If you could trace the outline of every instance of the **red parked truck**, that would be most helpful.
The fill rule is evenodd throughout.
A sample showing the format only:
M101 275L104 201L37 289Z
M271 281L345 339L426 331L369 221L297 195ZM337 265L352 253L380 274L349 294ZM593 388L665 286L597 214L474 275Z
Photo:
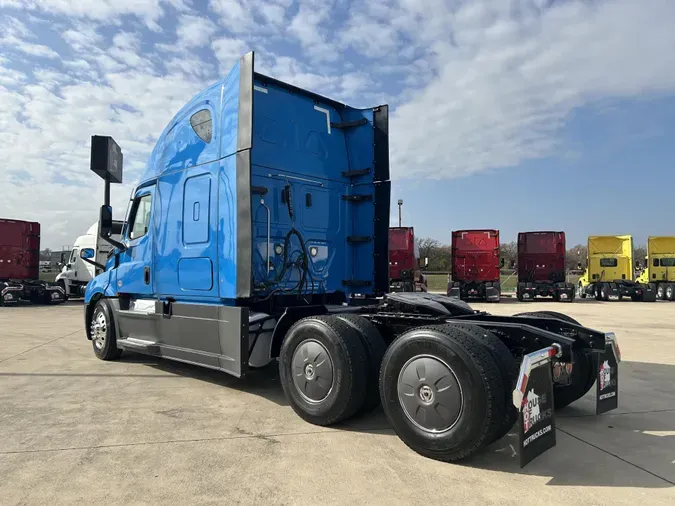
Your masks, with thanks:
M474 299L481 299L490 302L499 302L501 290L500 283L500 267L504 264L500 257L499 230L460 230L452 232L452 279L449 281L447 295L461 300Z
M65 294L62 288L54 283L50 283L39 279L40 223L8 219L0 219L0 305L18 304L22 300L43 304L60 303L65 301Z
M428 259L420 259L418 246L415 240L414 231L414 227L393 227L389 229L389 266L390 288L390 292L414 292L418 291L423 292L427 292L427 279L421 271L421 267L426 267Z
M568 302L573 302L575 297L574 285L566 282L565 269L566 242L564 232L544 231L522 232L518 234L518 282L516 291L518 300L523 301L533 301L537 296L552 297L555 301Z

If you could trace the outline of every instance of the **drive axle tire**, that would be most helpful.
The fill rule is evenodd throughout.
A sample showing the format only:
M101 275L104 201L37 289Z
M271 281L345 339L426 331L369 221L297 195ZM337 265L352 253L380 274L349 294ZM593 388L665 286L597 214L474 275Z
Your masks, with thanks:
M407 446L423 456L441 461L456 461L468 457L492 441L500 428L504 417L504 387L498 366L486 348L466 333L449 324L412 329L396 339L386 352L380 372L380 393L385 413L397 434Z
M567 386L561 386L554 384L554 406L556 410L561 409L584 396L595 384L598 365L598 360L596 354L576 354L571 380L571 384ZM549 317L556 318L574 324L581 325L578 321L565 314L552 311L537 311L539 312L521 313L514 316L528 316L548 318Z
M663 283L659 283L657 287L656 294L656 299L658 300L662 300L667 299L665 296L665 287Z
M335 316L314 316L301 319L290 328L282 344L279 357L280 379L286 398L293 409L300 417L312 424L325 426L337 423L350 417L363 405L366 394L367 376L367 363L366 352L357 331L349 325Z
M89 328L93 349L96 357L102 360L107 361L118 359L122 355L122 350L117 347L116 340L116 332L111 307L105 299L100 299L96 304L89 323Z
M379 379L380 367L387 347L385 342L376 326L367 319L359 315L353 314L340 314L336 316L358 332L366 352L367 366L367 375L366 396L362 407L359 411L363 413L369 412L381 404L379 392Z
M664 299L670 301L675 301L675 287L674 285L670 283L666 285L664 293Z
M498 440L505 436L517 421L518 411L512 401L512 392L515 387L519 372L519 367L513 355L504 343L493 333L476 325L452 323L452 326L468 334L474 339L486 347L499 369L504 387L505 399L505 414L503 420L494 437L493 442Z

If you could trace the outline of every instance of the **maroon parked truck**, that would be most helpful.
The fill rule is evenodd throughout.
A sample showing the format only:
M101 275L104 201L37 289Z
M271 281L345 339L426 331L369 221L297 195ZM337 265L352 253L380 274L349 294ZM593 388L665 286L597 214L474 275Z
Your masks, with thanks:
M452 232L452 277L448 285L447 295L461 300L478 299L485 300L489 302L499 302L501 293L500 280L500 267L504 264L500 257L499 230L460 230Z
M420 259L419 250L415 239L413 227L391 227L389 230L389 266L390 288L391 292L427 292L427 281L420 269L427 266L428 259Z
M61 303L65 301L65 294L62 288L54 283L50 283L39 279L40 231L40 223L8 219L0 219L0 305L18 304L22 300L38 304L46 304Z
M537 231L535 232L522 232L518 234L518 282L516 291L518 300L523 301L533 301L537 296L552 297L555 301L566 302L573 302L575 297L575 286L566 282L565 258L566 250L565 232Z

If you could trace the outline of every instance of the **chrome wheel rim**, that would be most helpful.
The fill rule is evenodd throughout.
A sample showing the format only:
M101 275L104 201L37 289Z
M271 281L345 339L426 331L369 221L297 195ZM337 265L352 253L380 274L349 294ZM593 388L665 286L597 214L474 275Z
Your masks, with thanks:
M293 382L297 391L305 401L313 404L320 403L330 394L333 388L334 376L334 366L329 353L325 347L316 340L309 339L300 343L294 353L291 362Z
M447 363L436 357L428 355L417 355L408 360L401 369L398 378L397 387L399 402L408 420L419 428L430 433L441 433L451 429L457 423L463 408L463 396L460 384L454 372Z
M107 322L105 314L102 310L97 310L92 319L90 327L90 331L94 345L97 350L102 350L105 345L107 333Z

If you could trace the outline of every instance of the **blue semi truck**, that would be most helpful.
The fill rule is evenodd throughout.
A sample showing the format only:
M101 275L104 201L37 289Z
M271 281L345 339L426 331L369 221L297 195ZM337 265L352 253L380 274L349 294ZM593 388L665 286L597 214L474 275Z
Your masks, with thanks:
M524 462L555 444L553 412L585 395L596 382L602 363L618 364L614 335L587 328L561 313L539 312L500 317L473 310L462 301L427 293L389 293L388 238L390 199L388 106L357 109L254 72L254 54L244 55L227 76L192 98L173 118L159 138L129 202L120 240L112 239L111 183L122 182L123 151L110 136L92 136L91 169L105 179L105 201L100 212L99 235L114 246L103 271L86 286L84 313L86 334L98 359L114 360L127 350L216 369L238 377L277 360L285 397L298 415L314 425L332 425L381 405L396 432L407 445L424 456L446 461L461 460L508 433L519 420ZM615 408L604 403L598 411Z

